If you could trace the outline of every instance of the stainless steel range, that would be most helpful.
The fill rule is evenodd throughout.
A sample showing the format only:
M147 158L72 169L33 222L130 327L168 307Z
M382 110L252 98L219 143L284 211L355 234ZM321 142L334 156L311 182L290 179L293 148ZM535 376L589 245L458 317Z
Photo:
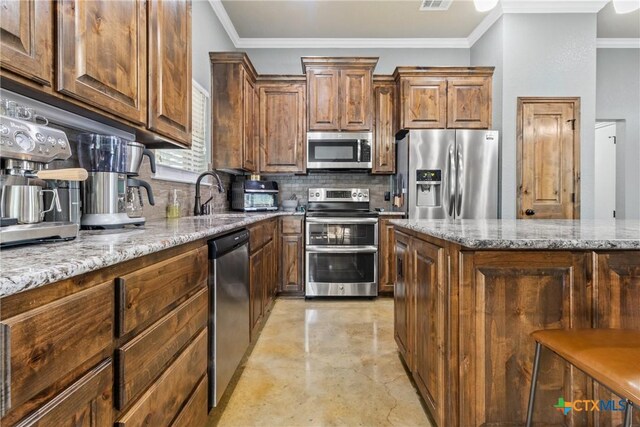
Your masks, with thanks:
M306 297L334 296L359 296L372 297L377 296L378 282L378 214L370 209L368 189L335 188L311 188L309 192L306 220L306 240L305 253L306 257L305 290Z

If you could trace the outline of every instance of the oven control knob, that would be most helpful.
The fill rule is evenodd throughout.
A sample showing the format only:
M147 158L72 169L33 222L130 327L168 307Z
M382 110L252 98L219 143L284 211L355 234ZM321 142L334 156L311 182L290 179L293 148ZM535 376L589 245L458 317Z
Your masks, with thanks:
M364 196L363 195L362 193L358 193L358 197L360 198Z
M353 192L355 193L352 193L352 197L354 198L357 197L357 193Z
M315 197L319 197L320 195L319 191L318 193L317 191L315 194Z

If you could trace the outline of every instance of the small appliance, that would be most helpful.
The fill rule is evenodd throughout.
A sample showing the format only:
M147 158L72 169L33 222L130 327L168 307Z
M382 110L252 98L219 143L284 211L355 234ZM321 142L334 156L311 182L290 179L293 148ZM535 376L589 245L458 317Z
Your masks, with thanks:
M409 219L486 219L497 218L499 194L498 179L499 131L489 130L412 130L403 132L397 142L397 173L395 179L395 210L405 213Z
M308 193L308 208L305 224L305 258L305 297L352 297L356 296L375 297L378 291L378 213L370 209L369 189L347 188L309 188Z
M278 210L278 195L279 191L277 182L273 181L260 181L246 180L244 181L236 181L232 183L232 195L231 206L232 210L252 212L259 211L274 211Z
M307 132L307 169L311 170L315 169L324 170L344 169L349 170L370 170L372 167L372 132Z
M78 234L78 224L63 218L47 216L48 214L62 212L58 193L56 188L44 189L48 181L38 179L38 175L46 172L51 176L52 170L44 171L46 166L57 160L67 160L72 154L66 134L62 131L34 121L37 115L33 112L27 117L21 118L5 116L0 116L0 186L2 193L0 204L2 223L0 230L0 245L5 246L29 243L74 239ZM45 199L45 194L51 197Z

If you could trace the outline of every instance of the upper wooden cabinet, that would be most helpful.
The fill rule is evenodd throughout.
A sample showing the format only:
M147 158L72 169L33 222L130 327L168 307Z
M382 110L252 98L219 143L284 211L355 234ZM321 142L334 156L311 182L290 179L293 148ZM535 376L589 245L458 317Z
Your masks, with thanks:
M260 103L259 108L259 170L263 173L305 173L305 113L306 109L304 81L260 81L258 85Z
M147 120L147 18L144 0L94 1L62 0L58 5L58 38L57 42L58 60L56 67L58 90L63 93L93 106L118 115L135 123L145 124Z
M152 130L190 146L192 94L190 77L192 73L191 38L191 0L174 0L170 1L148 0L148 62L149 66L148 127Z
M309 131L368 131L372 129L373 105L372 100L373 70L377 62L377 58L360 58L302 57L303 70L307 77L308 125Z
M373 135L373 155L372 174L394 174L396 169L395 136L395 103L396 89L395 84L392 80L374 81L374 112Z
M29 0L20 1L3 1L1 5L2 15L0 22L0 62L2 67L30 80L43 85L51 86L52 82L53 47L53 17L52 13L53 1Z
M257 171L255 127L255 83L257 75L246 53L238 52L210 52L212 82L211 87L212 135L212 159L213 167L217 169L227 169L253 172Z
M469 68L451 67L398 67L394 73L400 92L398 110L399 120L397 129L427 129L458 128L487 129L491 127L492 104L491 99L493 67L473 67Z

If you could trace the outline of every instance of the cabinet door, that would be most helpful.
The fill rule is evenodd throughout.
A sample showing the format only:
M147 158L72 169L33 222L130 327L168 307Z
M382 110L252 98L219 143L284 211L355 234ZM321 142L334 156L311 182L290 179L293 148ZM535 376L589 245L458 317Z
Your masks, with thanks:
M148 0L148 36L149 48L148 53L149 75L149 119L148 128L190 146L191 118L191 83L192 68L191 51L191 0L174 0L170 1L154 0Z
M260 129L259 133L260 147L260 172L265 173L273 172L304 173L306 169L305 164L305 89L304 84L287 84L260 86Z
M301 294L304 292L303 261L304 248L303 235L300 234L296 235L283 235L281 238L281 270L282 274L281 283L281 291L288 293L294 293Z
M307 69L308 94L309 116L308 127L310 131L339 130L340 126L339 119L339 70L335 69Z
M263 249L260 249L250 256L250 334L252 343L257 337L257 326L258 326L263 314L264 274L265 269L264 264L264 258Z
M147 120L147 35L145 0L126 0L118 1L100 0L92 1L62 0L58 6L58 34L57 47L58 51L57 76L58 90L67 95L136 123L144 124Z
M459 77L457 78L449 78L447 82L447 128L482 129L488 129L491 125L491 78L487 77Z
M525 423L535 344L529 333L539 329L587 328L591 326L589 288L583 285L587 280L590 258L588 253L495 251L489 252L462 253L459 284L460 382L460 425L467 426L508 425L521 425ZM587 425L587 412L572 411L566 416L561 412L550 409L562 396L567 402L587 397L587 377L549 352L543 352L538 381L533 424L549 426Z
M248 171L253 172L257 171L256 164L255 128L255 86L248 75L245 72L243 84L243 168Z
M374 132L372 173L385 174L391 174L395 173L396 167L396 163L394 123L394 112L395 84L385 84L374 86Z
M53 19L52 12L54 1L42 0L22 0L20 1L2 1L1 7L2 11L2 19L0 23L0 63L2 67L22 76L44 85L51 86L52 80L53 48Z
M401 126L405 129L419 129L442 128L446 127L447 98L446 93L446 81L444 78L422 77L410 77L402 80L401 93L401 109L402 117Z
M274 280L274 274L275 270L274 265L274 243L276 243L272 240L264 246L263 251L264 262L263 277L264 282L263 293L263 313L267 313L266 312L273 299L273 294L272 292Z
M395 236L395 270L394 309L394 336L400 352L408 368L412 371L413 363L413 356L412 352L413 338L413 294L410 273L411 268L410 261L410 237L396 231Z
M445 311L444 256L444 249L415 238L412 242L412 269L411 276L415 284L415 311L416 315L414 371L413 375L416 383L425 401L436 421L436 425L445 425L444 419L445 391L445 324L447 320Z
M394 231L394 226L390 224L388 219L380 219L379 224L379 293L387 293L392 294L394 290L395 268L395 262L396 262L394 254L395 250Z
M372 70L350 69L340 70L339 93L340 108L339 109L339 116L340 130L347 131L367 131L371 130L371 119L373 111L371 99L372 95Z

